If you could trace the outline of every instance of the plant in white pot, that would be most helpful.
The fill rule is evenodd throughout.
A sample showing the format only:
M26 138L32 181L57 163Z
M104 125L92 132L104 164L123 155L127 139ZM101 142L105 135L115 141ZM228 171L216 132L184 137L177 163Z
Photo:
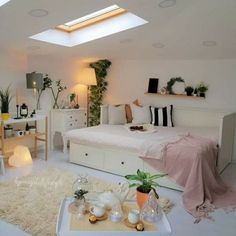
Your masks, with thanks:
M132 183L128 186L131 187L137 187L136 190L136 198L138 206L141 208L146 200L148 199L148 195L151 190L153 190L157 199L159 198L159 197L156 191L155 187L159 186L159 184L153 180L160 178L164 176L166 176L166 174L159 174L151 175L150 173L141 171L138 168L137 173L138 174L132 175L126 175L125 178L131 181L134 181L134 183Z
M0 94L1 110L1 115L3 120L8 120L9 118L9 105L12 99L12 96L10 94L10 86L8 86L6 90L0 89Z

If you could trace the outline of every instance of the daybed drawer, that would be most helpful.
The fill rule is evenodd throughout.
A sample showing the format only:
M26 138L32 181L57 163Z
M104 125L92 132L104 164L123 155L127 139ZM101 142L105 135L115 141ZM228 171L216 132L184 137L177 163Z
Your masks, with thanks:
M98 168L103 169L104 155L102 152L100 152L95 148L90 147L77 144L71 142L70 147L70 162L96 168Z
M124 156L124 153L121 153L113 151L109 151L107 152L106 153L104 163L104 169L110 172L112 172L123 176L129 174L135 174L137 171L137 169L143 169L143 161L134 154L129 154Z

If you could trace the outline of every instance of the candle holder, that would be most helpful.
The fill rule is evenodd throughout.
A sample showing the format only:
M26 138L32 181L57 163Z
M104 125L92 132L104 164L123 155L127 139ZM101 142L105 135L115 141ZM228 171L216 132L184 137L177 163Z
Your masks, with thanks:
M17 117L13 118L16 119L22 119L19 115L19 105L16 105L17 113Z

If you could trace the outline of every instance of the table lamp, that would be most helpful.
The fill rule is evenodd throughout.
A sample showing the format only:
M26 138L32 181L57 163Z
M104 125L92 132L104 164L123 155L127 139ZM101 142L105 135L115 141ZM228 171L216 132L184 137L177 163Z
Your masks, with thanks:
M79 84L86 85L87 87L87 124L89 127L89 122L90 106L90 101L89 96L90 86L93 85L97 85L97 81L95 71L95 69L91 68L84 68L82 71L82 72L79 79Z

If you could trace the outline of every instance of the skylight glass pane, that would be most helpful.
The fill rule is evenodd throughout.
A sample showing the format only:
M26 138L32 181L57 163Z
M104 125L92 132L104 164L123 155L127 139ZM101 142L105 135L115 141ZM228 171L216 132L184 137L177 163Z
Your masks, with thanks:
M0 0L0 7L4 5L5 4L11 0Z
M88 20L93 18L104 14L115 10L120 8L120 7L116 5L113 5L109 7L103 9L87 15L79 18L75 20L65 23L64 25L70 27L77 24Z
M56 30L48 30L32 36L29 38L33 39L51 43L63 46L71 47L88 42L108 36L117 33L130 29L143 25L149 22L131 13L126 13L120 15L98 23L93 25L88 26L76 31L69 33Z

